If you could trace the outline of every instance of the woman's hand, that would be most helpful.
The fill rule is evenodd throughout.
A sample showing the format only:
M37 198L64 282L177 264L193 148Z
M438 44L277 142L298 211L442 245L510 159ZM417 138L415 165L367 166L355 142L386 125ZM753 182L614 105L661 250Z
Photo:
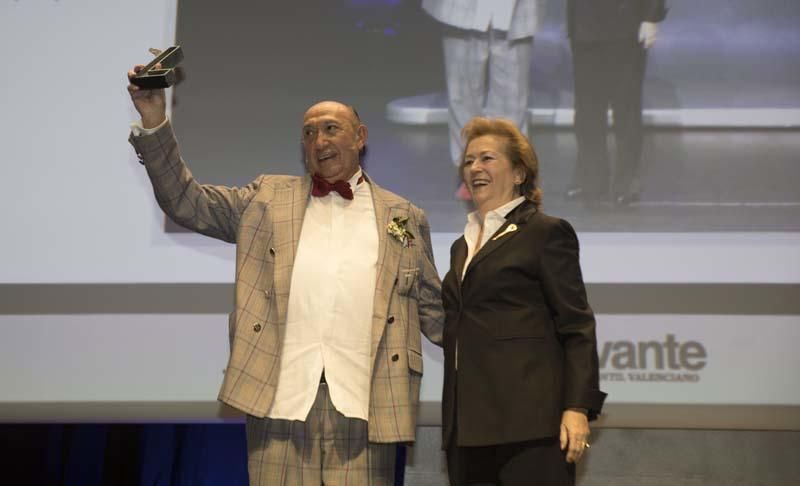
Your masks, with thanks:
M585 413L579 411L569 410L565 410L562 415L560 430L560 446L561 450L567 450L566 461L570 463L577 463L581 458L586 449L589 447L588 442L590 431L587 417Z

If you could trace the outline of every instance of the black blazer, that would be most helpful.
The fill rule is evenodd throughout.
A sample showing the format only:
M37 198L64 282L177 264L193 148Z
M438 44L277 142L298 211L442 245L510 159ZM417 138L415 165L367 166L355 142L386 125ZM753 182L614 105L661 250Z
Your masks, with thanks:
M515 442L559 435L561 413L567 408L587 408L591 421L600 412L606 394L599 390L597 346L594 315L588 304L579 264L577 236L568 222L542 214L528 200L508 214L505 223L473 258L462 281L460 277L467 254L466 243L462 235L451 247L451 267L444 280L442 290L446 319L443 344L445 357L443 398L442 403L443 447L448 448L455 426L458 446L478 446ZM458 345L458 371L455 367L456 341Z
M664 0L567 0L567 15L568 35L572 41L589 42L632 39L636 39L641 21L658 22L663 20L667 13Z

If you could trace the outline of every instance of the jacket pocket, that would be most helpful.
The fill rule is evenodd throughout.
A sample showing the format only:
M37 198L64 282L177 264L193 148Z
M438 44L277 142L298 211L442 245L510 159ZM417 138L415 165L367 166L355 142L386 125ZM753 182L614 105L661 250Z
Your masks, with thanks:
M535 321L512 321L514 320L500 323L493 327L493 334L496 339L536 339L545 337L545 327L543 323Z
M409 369L414 372L421 374L423 373L423 362L422 355L416 351L408 348L408 361Z
M405 296L411 294L416 287L419 273L419 267L413 268L401 268L398 275L396 288L399 295Z

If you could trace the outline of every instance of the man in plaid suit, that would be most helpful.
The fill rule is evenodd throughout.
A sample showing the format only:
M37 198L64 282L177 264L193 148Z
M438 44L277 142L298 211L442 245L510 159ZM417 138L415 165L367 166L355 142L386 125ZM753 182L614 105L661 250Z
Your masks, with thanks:
M544 0L423 0L422 7L428 14L443 24L443 47L449 110L450 159L458 166L463 150L461 143L461 130L467 121L476 116L502 117L512 120L523 133L527 133L528 119L529 77L534 36L544 15ZM469 193L462 184L457 193L458 198L468 199Z
M144 91L129 83L128 89L142 121L133 124L130 140L149 175L159 206L177 223L196 232L236 244L235 309L229 320L231 354L218 399L246 413L249 479L253 485L392 485L397 443L414 442L422 366L420 330L434 343L441 344L443 324L439 278L434 266L428 223L422 209L378 186L359 167L368 132L353 108L331 100L311 106L303 118L302 140L308 173L305 177L264 175L242 188L199 184L182 159L166 112L164 90ZM138 65L128 73L129 78L142 68Z

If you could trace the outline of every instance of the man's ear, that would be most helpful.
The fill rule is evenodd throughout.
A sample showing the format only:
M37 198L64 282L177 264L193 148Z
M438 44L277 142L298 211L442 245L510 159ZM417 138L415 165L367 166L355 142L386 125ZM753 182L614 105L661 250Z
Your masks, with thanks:
M360 124L356 130L356 136L357 144L360 151L366 146L368 135L368 130L366 125Z

